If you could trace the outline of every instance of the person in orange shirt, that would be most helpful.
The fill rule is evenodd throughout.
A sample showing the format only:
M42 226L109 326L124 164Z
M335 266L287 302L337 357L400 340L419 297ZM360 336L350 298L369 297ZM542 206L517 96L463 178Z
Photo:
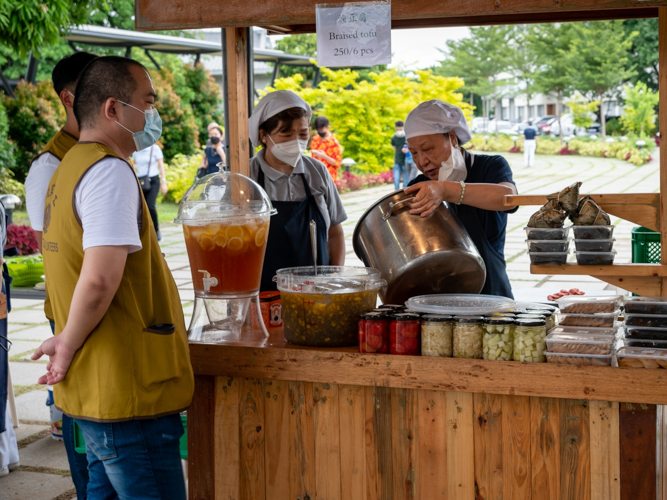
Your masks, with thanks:
M325 164L335 182L337 179L338 173L342 160L342 148L339 142L329 130L330 122L326 116L318 116L313 123L318 135L313 138L311 145L312 156Z

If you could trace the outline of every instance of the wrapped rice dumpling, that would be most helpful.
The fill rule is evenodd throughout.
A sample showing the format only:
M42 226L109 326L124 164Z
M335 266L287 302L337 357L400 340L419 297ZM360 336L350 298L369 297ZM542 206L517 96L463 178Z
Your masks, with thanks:
M559 228L563 227L563 224L567 217L567 214L561 209L557 199L550 199L539 211L532 215L528 223L528 227L541 228Z
M571 215L571 219L575 225L584 226L605 226L610 225L610 216L600 208L591 197L585 196L579 201L577 213Z
M576 182L566 188L556 195L552 195L548 198L555 196L561 208L571 215L577 212L579 200L579 189L583 182Z

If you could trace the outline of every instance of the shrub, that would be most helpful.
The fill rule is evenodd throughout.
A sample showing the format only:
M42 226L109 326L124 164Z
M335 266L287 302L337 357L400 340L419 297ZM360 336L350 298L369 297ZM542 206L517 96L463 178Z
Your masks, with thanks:
M23 203L25 202L25 192L22 184L13 179L13 171L15 167L15 145L9 138L9 125L7 115L1 99L0 100L0 194L16 194L21 198Z
M210 122L218 122L223 129L222 96L221 90L208 70L201 64L193 65L185 65L183 69L185 83L193 92L189 102L193 112L199 131L199 139L200 143L205 144L208 139L207 127Z
M164 201L170 201L178 204L193 183L198 169L201 163L201 154L195 155L189 157L178 153L168 164L165 164L165 171L168 187L168 193L163 197Z
M5 248L10 248L15 247L18 249L19 255L30 255L36 253L39 248L33 229L29 226L25 225L20 226L12 224L7 227L7 243Z
M625 96L625 113L620 119L620 121L626 131L638 133L643 136L646 133L650 134L654 129L657 116L655 108L658 104L659 98L658 93L653 91L647 87L646 83L642 82L638 82L634 87L624 86Z
M351 172L343 171L335 183L339 193L343 193L352 191L356 191L367 188L389 184L393 182L393 173L390 171L383 172L379 174L356 174Z
M65 123L66 115L60 100L53 90L51 81L44 81L36 84L22 82L18 85L15 91L16 98L12 99L6 96L2 99L9 121L9 137L17 145L16 158L16 164L10 167L17 181L24 182L31 162L44 146Z

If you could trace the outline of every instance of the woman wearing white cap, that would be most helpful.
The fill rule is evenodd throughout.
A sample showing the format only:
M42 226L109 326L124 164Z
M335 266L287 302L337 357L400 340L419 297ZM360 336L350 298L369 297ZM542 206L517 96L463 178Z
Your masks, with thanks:
M264 291L277 290L273 278L278 268L313 265L310 238L310 223L313 219L317 225L317 265L344 265L345 255L344 234L341 223L348 219L332 178L324 164L316 159L303 155L309 140L309 124L312 114L311 108L302 98L290 91L281 90L269 93L260 100L249 120L250 138L254 146L262 148L251 161L250 174L266 191L278 213L272 217L260 289Z
M508 213L514 213L518 207L505 207L503 201L505 195L517 194L510 166L502 156L473 155L461 147L472 138L464 115L460 108L440 100L430 100L422 103L410 112L404 124L408 147L418 168L422 174L413 180L404 192L414 193L415 199L411 205L411 213L427 217L445 200L456 214L470 235L486 265L486 280L481 293L486 294L513 297L506 269L504 250Z

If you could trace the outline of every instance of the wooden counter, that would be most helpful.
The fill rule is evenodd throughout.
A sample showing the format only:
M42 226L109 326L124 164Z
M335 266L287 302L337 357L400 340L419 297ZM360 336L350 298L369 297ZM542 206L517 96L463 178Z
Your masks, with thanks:
M192 363L197 376L195 398L188 412L190 499L327 499L449 499L484 500L491 499L652 500L663 486L657 468L658 417L667 403L667 371L380 355L361 355L353 348L317 349L289 345L276 333L266 341L190 346Z

